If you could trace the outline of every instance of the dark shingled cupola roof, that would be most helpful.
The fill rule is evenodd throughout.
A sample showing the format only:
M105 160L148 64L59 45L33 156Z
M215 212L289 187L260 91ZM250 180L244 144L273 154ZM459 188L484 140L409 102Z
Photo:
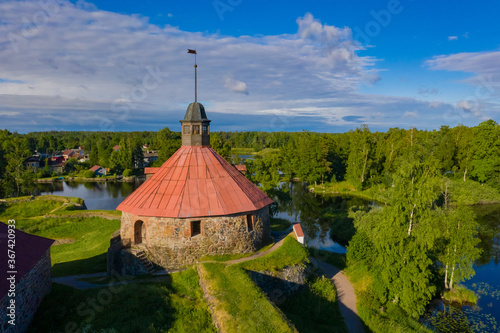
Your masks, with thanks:
M204 107L201 103L193 102L188 107L183 121L199 121L208 120Z

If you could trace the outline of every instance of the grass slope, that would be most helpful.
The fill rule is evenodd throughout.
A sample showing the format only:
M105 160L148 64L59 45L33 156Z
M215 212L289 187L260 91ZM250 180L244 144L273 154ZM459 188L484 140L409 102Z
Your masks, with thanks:
M225 333L232 333L249 332L256 333L260 332L264 333L271 332L297 332L295 328L289 324L283 314L268 300L264 294L255 284L244 270L238 267L221 264L214 264L206 263L199 266L200 272L211 295L215 296L214 305L214 311L218 321Z
M265 256L245 262L238 264L239 267L249 270L259 271L270 270L278 270L288 266L309 262L307 249L299 243L291 236L287 236L279 249Z
M79 209L76 205L81 205L84 201L79 198L45 195L47 196L40 196L36 197L32 200L28 197L24 197L10 198L0 202L0 220L26 218L46 215L53 212L68 211Z
M195 269L191 269L186 271L177 273L171 275L171 281L159 283L133 284L80 291L72 288L56 284L53 285L53 290L49 296L44 299L28 332L33 333L44 332L103 332L135 333L140 332L166 332L177 333L200 332L216 332L207 306L203 298Z
M120 221L107 219L98 217L81 217L77 218L43 218L21 219L16 221L17 228L28 233L53 239L70 239L75 241L71 243L58 245L51 248L51 256L53 267L53 276L60 276L90 273L106 271L106 253L109 246L109 242L111 234L120 228Z

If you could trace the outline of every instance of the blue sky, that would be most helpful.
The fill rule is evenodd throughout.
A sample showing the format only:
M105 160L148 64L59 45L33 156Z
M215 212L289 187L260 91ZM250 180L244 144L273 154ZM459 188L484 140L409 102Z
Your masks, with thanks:
M386 130L392 127L435 129L443 125L454 126L460 123L472 126L488 119L500 120L499 94L500 88L500 25L496 24L500 3L488 1L456 1L452 3L413 0L367 1L266 1L233 0L189 1L104 1L33 0L29 1L1 1L0 6L0 128L23 132L46 130L157 130L166 126L176 130L188 104L193 100L193 56L186 53L187 48L197 48L199 71L199 101L205 105L214 130L266 130L342 132L367 124L372 130Z

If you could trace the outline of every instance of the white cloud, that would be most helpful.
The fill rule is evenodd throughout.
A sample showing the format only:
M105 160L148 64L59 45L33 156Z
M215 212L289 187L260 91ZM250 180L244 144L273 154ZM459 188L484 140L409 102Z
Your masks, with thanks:
M250 94L249 93L247 86L244 82L230 78L227 78L225 83L225 87L234 92L241 93L246 95Z
M261 117L253 129L267 127L261 123L267 121L272 130L276 119L288 130L306 128L300 126L353 126L361 120L374 128L431 124L436 127L442 123L442 113L454 107L444 103L434 110L430 103L408 98L359 94L360 85L376 83L379 78L374 58L356 54L362 48L353 41L351 30L323 24L309 13L297 19L298 28L295 34L235 37L195 32L187 32L171 26L160 27L149 23L146 17L102 11L81 0L76 4L61 0L61 6L53 9L46 19L28 28L21 18L26 18L33 23L35 18L46 12L37 1L5 1L0 3L0 66L1 80L0 104L5 112L21 113L22 118L0 114L0 126L20 131L56 129L154 129L167 125L177 126L187 106L193 99L193 58L186 53L188 48L196 48L198 52L198 100L205 104L209 116ZM406 110L419 113L419 124L413 119L407 123L400 116ZM242 122L242 127L252 122Z
M448 55L443 55L437 56L427 62L428 67L432 70L437 70L456 71L470 73L473 75L461 81L473 87L468 95L462 97L463 100L458 102L455 106L458 111L465 117L475 117L479 119L485 119L496 118L500 113L500 106L498 98L500 95L500 51L493 51L489 52L467 52Z
M448 36L448 40L451 41L458 40L458 36Z
M432 59L426 62L431 70L436 70L459 71L477 74L477 76L472 79L479 79L479 76L484 76L490 74L496 77L500 74L500 51L492 51L490 52L467 52L445 55L436 56ZM494 85L499 86L498 82L494 83Z
M0 116L16 116L20 114L19 112L9 111L0 111Z
M418 112L407 111L406 113L405 111L404 117L407 118L418 118Z
M456 103L455 108L461 111L464 116L468 117L472 114L477 117L481 117L481 102L478 100L470 99L472 100L463 100Z

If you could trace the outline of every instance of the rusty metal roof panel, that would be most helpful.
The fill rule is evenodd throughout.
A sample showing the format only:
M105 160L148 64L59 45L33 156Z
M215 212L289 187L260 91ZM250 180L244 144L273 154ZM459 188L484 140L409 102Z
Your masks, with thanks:
M271 199L257 187L242 175L239 171L220 156L211 147L195 146L183 146L166 161L155 173L152 177L143 184L121 203L117 209L137 215L165 217L195 217L236 214L257 210L272 203Z

